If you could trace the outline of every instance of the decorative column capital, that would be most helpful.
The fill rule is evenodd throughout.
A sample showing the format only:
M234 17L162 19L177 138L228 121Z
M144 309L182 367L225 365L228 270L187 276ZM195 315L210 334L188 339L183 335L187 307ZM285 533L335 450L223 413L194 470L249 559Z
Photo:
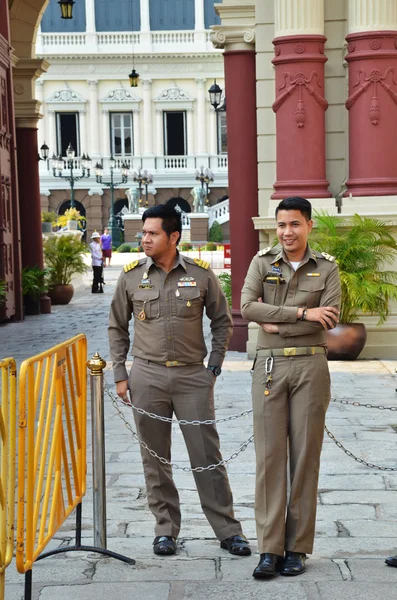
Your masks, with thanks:
M19 102L15 101L15 123L17 129L27 128L32 129L38 129L38 122L43 116L40 112L41 102L33 99L32 100Z
M45 87L44 86L44 80L40 79L37 79L35 82L36 87L41 88Z
M144 89L146 90L150 89L151 85L153 80L148 78L146 79L142 79L141 77L141 82L143 86Z
M225 49L225 51L240 50L252 50L255 43L255 31L254 27L242 28L238 26L222 27L224 26L215 26L211 34L211 41L215 48L221 49Z
M195 80L198 86L200 87L204 87L207 82L207 79L205 78L196 78Z
M98 87L98 80L88 80L87 82L90 89L96 91Z

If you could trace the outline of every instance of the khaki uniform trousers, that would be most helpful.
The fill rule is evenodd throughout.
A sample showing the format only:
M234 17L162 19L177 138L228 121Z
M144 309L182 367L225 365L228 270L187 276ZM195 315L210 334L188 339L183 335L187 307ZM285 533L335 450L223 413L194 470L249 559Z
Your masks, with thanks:
M330 378L326 356L321 354L309 356L275 357L272 372L273 380L269 395L265 395L265 367L266 357L258 357L255 364L252 384L254 431L256 458L256 479L255 512L259 551L283 555L285 551L312 553L314 539L320 457L324 432L325 416L330 400ZM290 492L287 506L287 471L288 453L289 459Z
M174 413L178 420L206 420L215 418L213 388L214 390L215 376L201 364L182 367L168 368L164 365L135 358L129 377L129 386L134 406L139 407L162 416L171 417ZM177 537L180 531L181 517L179 496L173 479L171 466L162 463L141 447L149 508L156 519L155 536L165 535ZM203 511L219 540L241 534L241 525L234 517L233 500L226 470L223 466L210 471L193 472ZM187 425L181 427L192 467L205 466L220 462L222 458L219 447L219 438L215 425ZM171 461L171 424L150 418L133 411L135 421L139 437L160 456Z

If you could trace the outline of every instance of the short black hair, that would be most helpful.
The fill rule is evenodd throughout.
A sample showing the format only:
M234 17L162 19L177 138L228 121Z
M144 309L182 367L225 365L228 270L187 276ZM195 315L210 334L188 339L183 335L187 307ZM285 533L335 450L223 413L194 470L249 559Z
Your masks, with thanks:
M305 218L309 221L312 217L312 207L310 202L306 199L298 196L288 197L282 200L277 207L275 213L276 218L279 211L282 210L296 210L300 211Z
M158 218L162 219L162 228L165 232L169 238L174 231L179 232L179 237L177 242L177 246L181 238L182 230L182 226L181 217L180 213L173 208L164 204L159 204L146 209L142 216L143 224L147 218Z

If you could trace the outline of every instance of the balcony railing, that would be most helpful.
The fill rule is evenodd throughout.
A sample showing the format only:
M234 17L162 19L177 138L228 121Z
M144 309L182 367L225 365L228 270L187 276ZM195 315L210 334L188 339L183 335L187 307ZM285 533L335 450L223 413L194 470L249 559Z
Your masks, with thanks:
M207 30L203 31L187 30L183 31L121 32L64 33L58 32L38 32L36 46L36 52L37 56L54 54L58 55L79 54L101 54L112 55L120 52L131 53L133 47L137 47L140 52L148 53L155 52L179 52L192 51L196 53L205 52L222 52L213 47L210 38L211 32Z

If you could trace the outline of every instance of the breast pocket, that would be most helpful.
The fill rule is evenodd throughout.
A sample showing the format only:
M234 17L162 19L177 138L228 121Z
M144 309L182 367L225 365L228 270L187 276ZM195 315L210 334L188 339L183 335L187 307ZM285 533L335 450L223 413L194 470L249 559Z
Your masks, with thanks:
M134 292L133 297L133 308L134 316L137 317L144 311L145 319L158 319L160 311L159 308L159 291L150 289L142 289Z
M264 303L272 305L276 305L278 296L279 289L281 284L273 283L269 283L266 279L263 283L263 298L262 298Z
M308 308L313 308L319 306L320 298L325 286L325 282L323 280L315 278L311 279L307 278L299 281L299 290L300 292L298 300L299 304Z
M204 299L201 295L200 288L178 288L179 294L176 298L176 312L177 316L183 318L187 318L201 315L203 311Z

